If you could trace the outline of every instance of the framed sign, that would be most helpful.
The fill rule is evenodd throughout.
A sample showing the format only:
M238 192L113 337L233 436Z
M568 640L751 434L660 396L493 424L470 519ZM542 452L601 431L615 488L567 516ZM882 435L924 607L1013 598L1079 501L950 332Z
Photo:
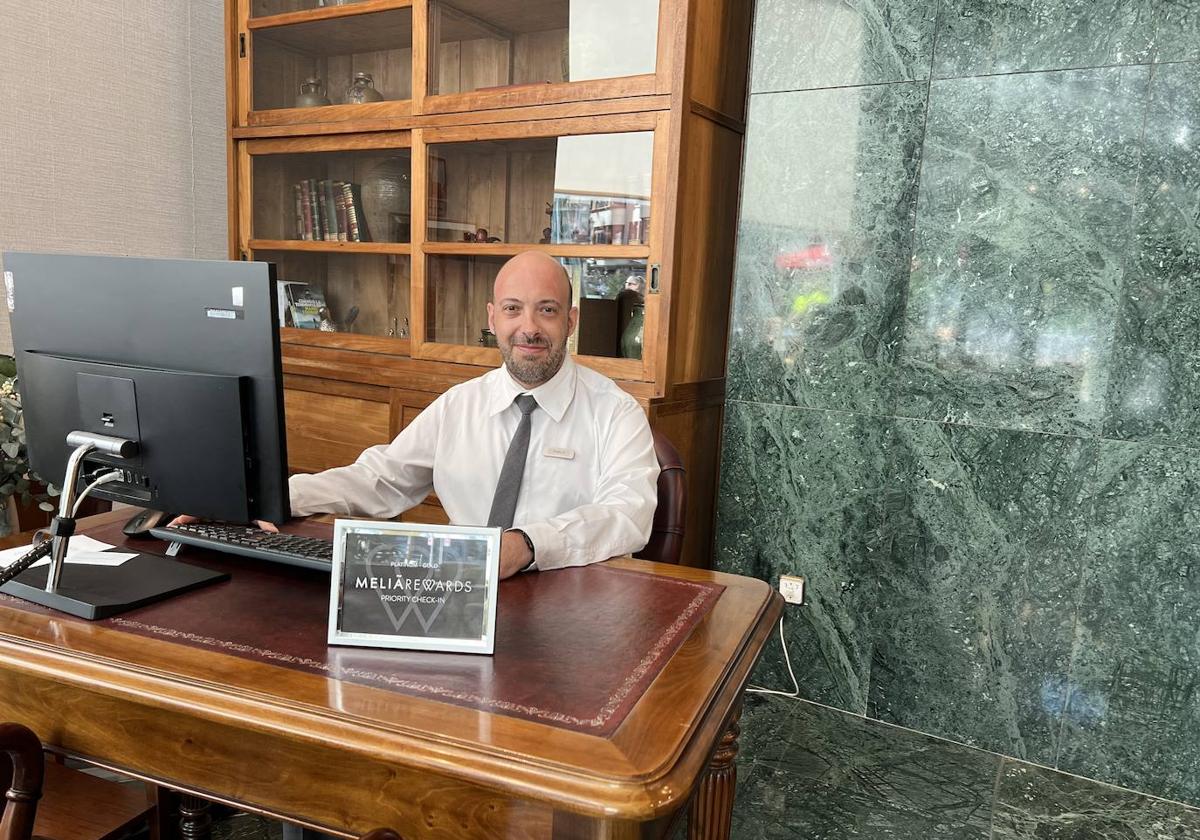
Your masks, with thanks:
M342 645L493 654L501 532L500 528L427 525L413 523L346 520L335 520L328 639L330 645Z

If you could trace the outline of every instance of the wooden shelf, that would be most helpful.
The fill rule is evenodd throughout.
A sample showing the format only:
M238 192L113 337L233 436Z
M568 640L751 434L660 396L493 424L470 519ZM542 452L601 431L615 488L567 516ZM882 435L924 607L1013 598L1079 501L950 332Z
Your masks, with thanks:
M444 11L442 41L452 41L467 37L496 37L496 31L508 33L527 33L569 28L569 4L568 0L455 0L446 3L439 0L430 6Z
M421 247L423 252L428 255L476 256L514 256L522 252L532 250L541 251L556 257L611 259L649 259L650 247L646 245L543 244L509 243L425 242Z
M251 30L265 29L296 24L347 18L412 7L412 0L364 0L346 5L318 8L254 17L250 17L246 26Z
M278 15L251 20L248 25L258 38L268 39L276 45L312 55L344 55L386 50L411 48L413 39L411 1L375 0L352 5Z
M252 250L262 250L331 253L347 253L389 255L395 254L410 255L413 247L408 243L360 242L251 239L248 244Z
M328 332L290 327L280 327L280 339L283 344L304 345L376 353L406 357L410 355L410 339L385 336L376 336L345 332Z

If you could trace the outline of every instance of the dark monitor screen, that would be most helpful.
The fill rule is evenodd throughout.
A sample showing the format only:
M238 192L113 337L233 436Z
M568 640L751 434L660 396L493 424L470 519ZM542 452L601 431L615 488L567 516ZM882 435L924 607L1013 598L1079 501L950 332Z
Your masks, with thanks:
M281 522L289 518L276 289L273 267L265 263L8 253L4 255L5 281L31 466L45 481L61 482L71 450L65 436L75 430L131 439L139 445L137 455L124 459L92 452L84 462L83 479L118 468L123 479L98 486L92 495L155 509L238 522L260 519Z

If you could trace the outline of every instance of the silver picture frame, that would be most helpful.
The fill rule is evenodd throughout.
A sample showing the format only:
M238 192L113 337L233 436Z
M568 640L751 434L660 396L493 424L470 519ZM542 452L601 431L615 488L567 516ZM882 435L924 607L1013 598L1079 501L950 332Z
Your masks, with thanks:
M336 645L492 655L494 650L501 528L433 525L401 522L337 519L335 523L327 642Z

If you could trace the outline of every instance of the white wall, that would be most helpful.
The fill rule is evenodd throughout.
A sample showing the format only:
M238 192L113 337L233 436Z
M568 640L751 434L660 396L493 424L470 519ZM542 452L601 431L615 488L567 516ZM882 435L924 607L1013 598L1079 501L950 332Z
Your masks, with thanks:
M213 0L0 0L0 251L14 249L91 253L223 258L226 254L226 182L223 25L223 3ZM0 353L12 352L7 317L0 316Z

